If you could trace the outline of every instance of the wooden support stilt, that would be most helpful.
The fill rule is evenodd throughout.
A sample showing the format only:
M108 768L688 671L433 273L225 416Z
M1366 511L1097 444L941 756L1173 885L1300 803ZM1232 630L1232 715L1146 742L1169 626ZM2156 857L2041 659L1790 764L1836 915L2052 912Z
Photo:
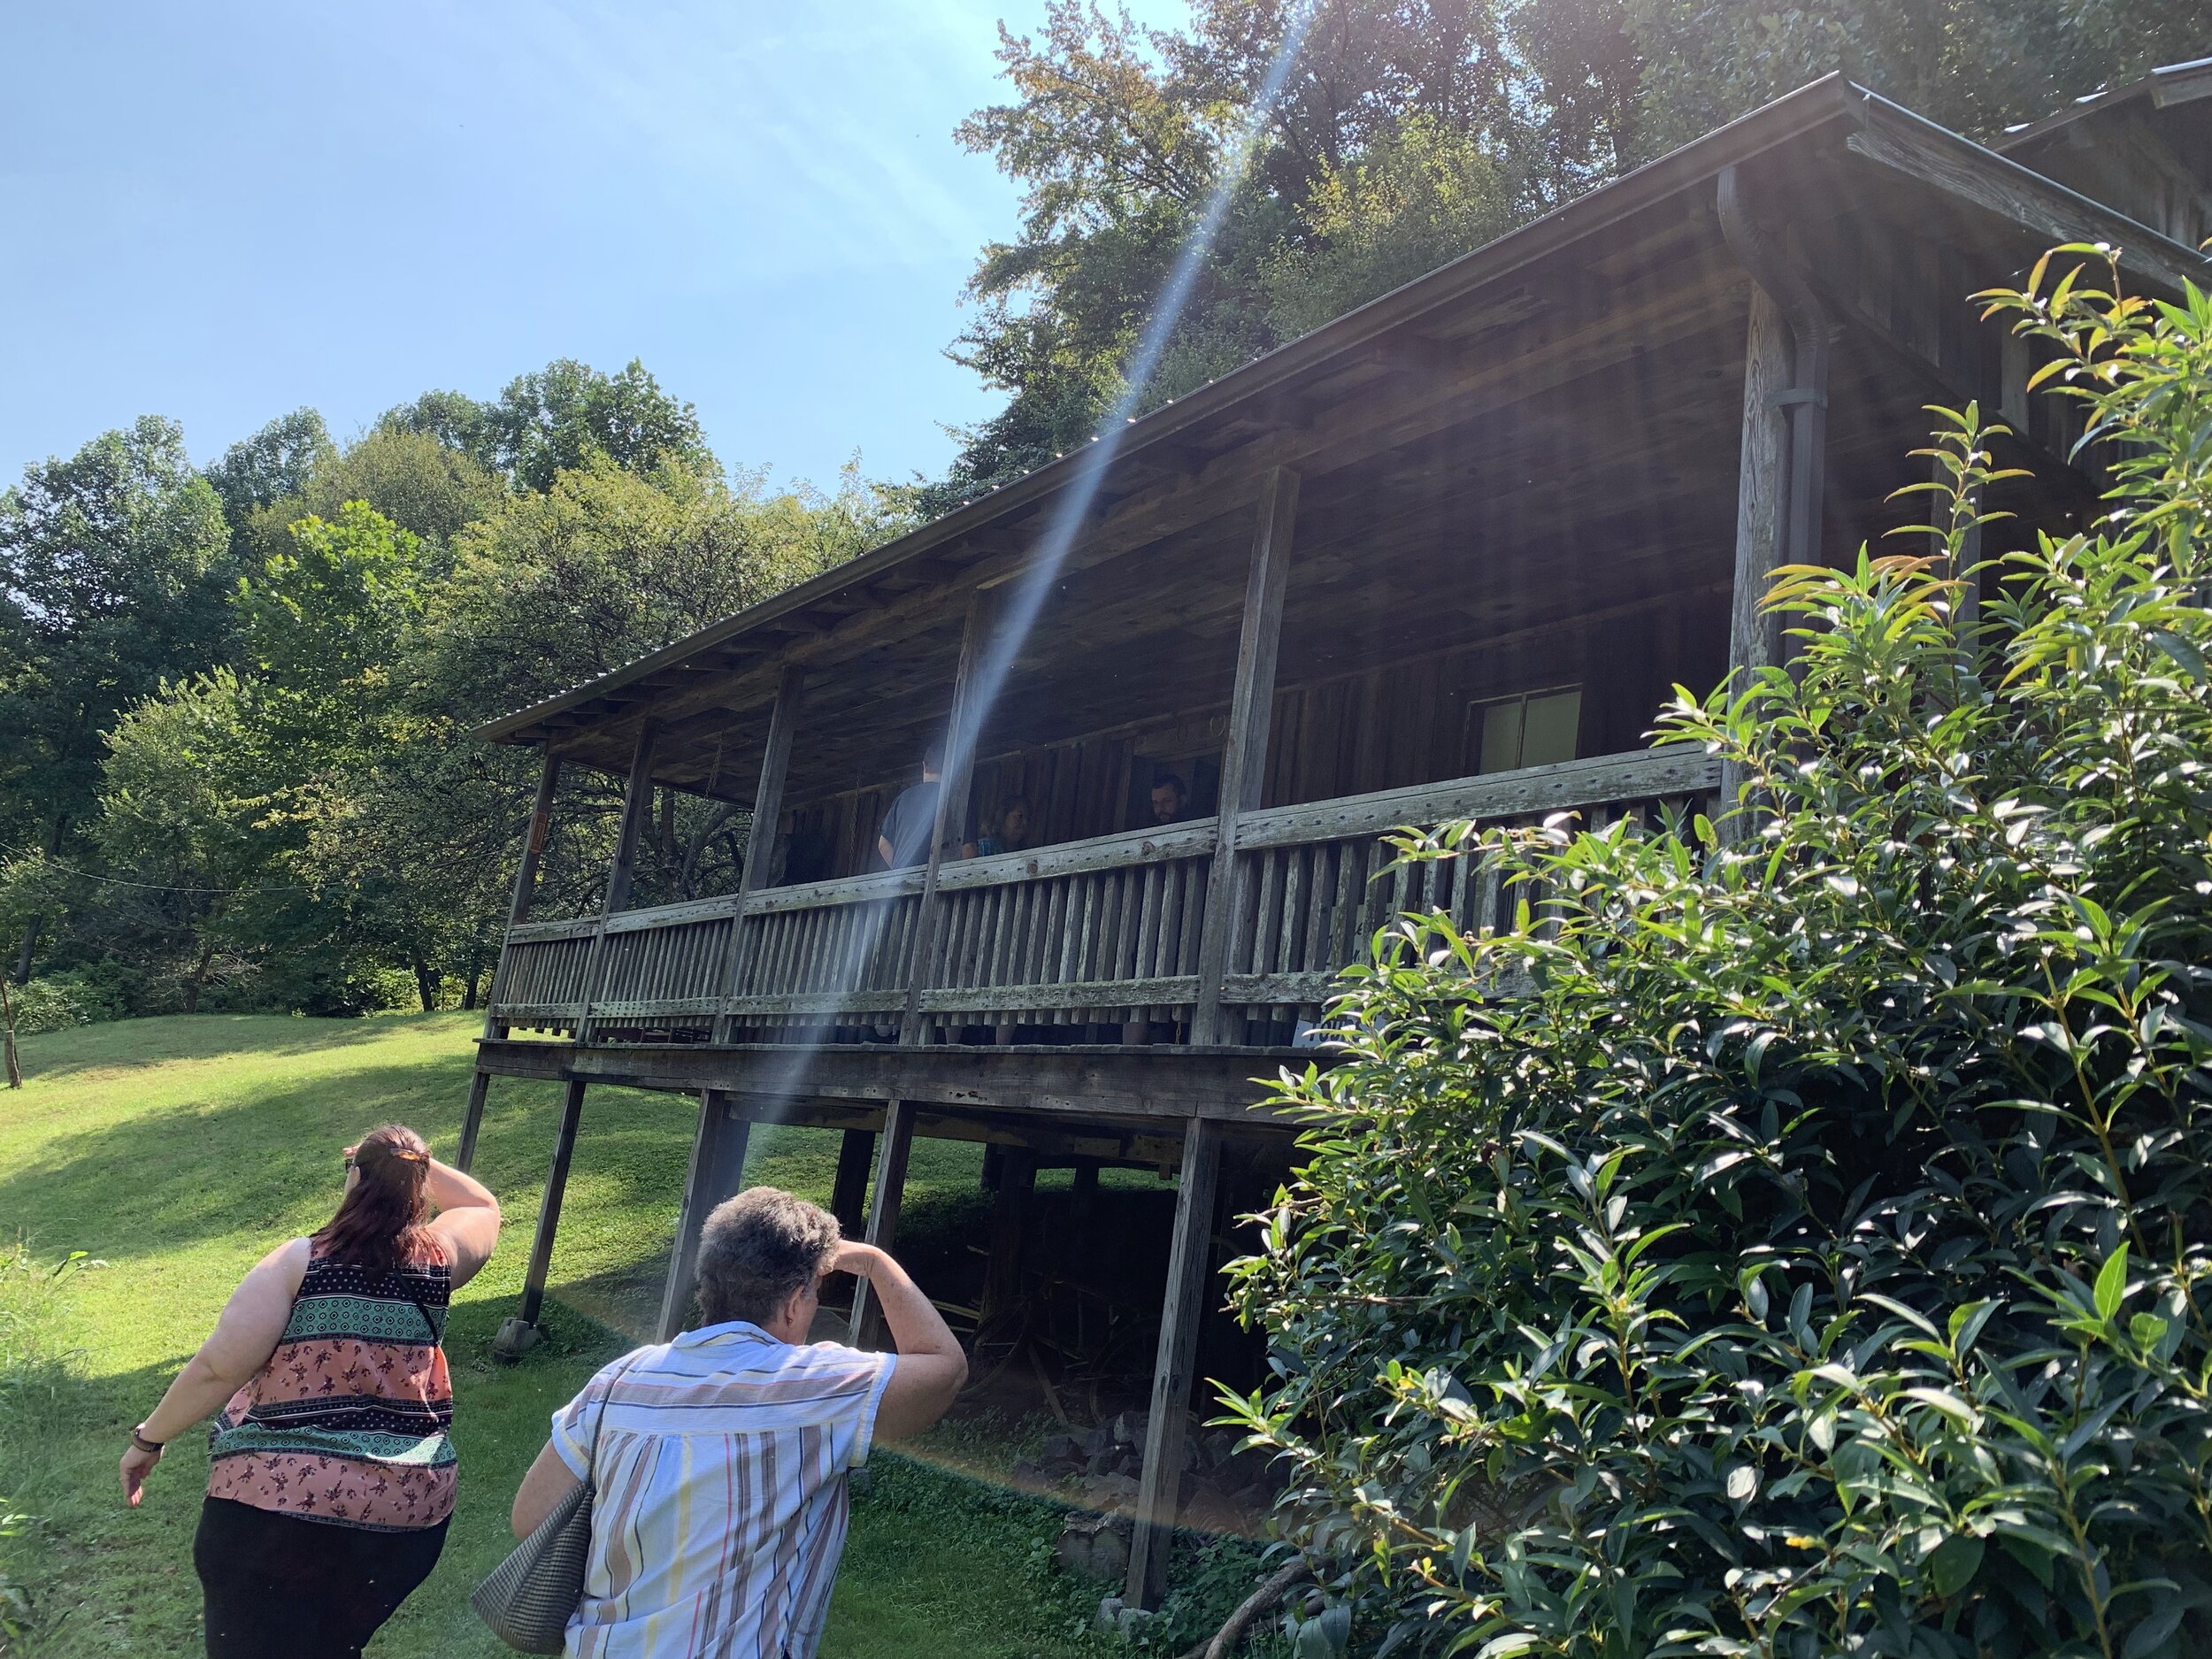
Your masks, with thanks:
M504 1322L494 1343L495 1356L514 1359L537 1340L539 1316L541 1310L567 1177L579 1128L587 1085L580 1078L569 1079L529 1260L518 1315Z
M479 1068L473 1073L454 1165L465 1173L471 1171L487 1100L490 1073Z
M999 1179L991 1216L991 1243L979 1309L979 1332L1019 1301L1023 1242L1030 1217L1037 1171L1036 1155L1020 1147L1001 1149Z
M900 1099L891 1102L886 1112L864 1240L889 1252L895 1242L916 1115L914 1102ZM852 1309L849 1340L855 1348L876 1347L881 1340L879 1310L869 1292L866 1279L856 1285Z
M842 1132L833 1190L831 1208L847 1238L859 1236L864 1225L867 1191L876 1139L874 1132L864 1129L849 1129Z
M695 1284L701 1228L715 1206L741 1189L750 1123L732 1114L730 1096L725 1091L707 1090L702 1093L700 1117L667 1274L657 1329L657 1340L666 1343L685 1329L691 1311Z
M549 752L542 760L540 778L511 897L508 932L528 921L538 874L549 831L549 823L562 763ZM473 1073L455 1165L464 1172L471 1171L486 1103L490 1073L480 1069ZM485 1000L487 1011L481 1035L485 1041L507 1035L507 1030L491 1013L499 1002L499 971L496 965Z
M1263 481L1221 772L1217 845L1204 906L1193 1025L1193 1042L1211 1045L1238 1040L1242 1033L1231 1033L1221 1001L1240 864L1236 851L1239 815L1258 810L1262 803L1282 616L1301 474L1278 467Z
M1187 1127L1141 1484L1125 1596L1129 1604L1156 1609L1164 1594L1167 1545L1176 1517L1197 1335L1209 1298L1210 1248L1220 1162L1220 1128L1210 1119L1192 1118Z

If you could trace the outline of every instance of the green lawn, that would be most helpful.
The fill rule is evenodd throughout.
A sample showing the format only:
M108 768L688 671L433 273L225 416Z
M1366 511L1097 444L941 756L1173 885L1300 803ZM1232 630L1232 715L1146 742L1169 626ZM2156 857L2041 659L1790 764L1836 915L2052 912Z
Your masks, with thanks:
M442 1015L345 1021L219 1016L126 1022L27 1039L25 1089L0 1094L0 1243L21 1236L42 1263L81 1249L105 1264L65 1279L27 1315L26 1276L0 1307L0 1370L12 1393L0 1397L0 1508L41 1517L27 1539L0 1540L33 1596L31 1654L75 1655L197 1652L197 1589L188 1555L205 1465L196 1436L176 1444L135 1513L117 1498L113 1466L126 1434L208 1330L225 1296L261 1252L327 1219L340 1187L340 1147L379 1121L407 1121L448 1156L457 1145L477 1016ZM510 1545L503 1515L516 1481L543 1440L549 1412L652 1317L696 1113L685 1097L595 1088L588 1101L552 1267L548 1341L516 1368L489 1363L488 1340L518 1296L559 1104L555 1087L495 1082L476 1163L508 1216L500 1256L456 1301L449 1338L463 1471L460 1507L442 1563L372 1650L390 1656L503 1654L467 1610L466 1591ZM1060 1578L1045 1560L1058 1520L1051 1508L919 1461L887 1455L856 1505L852 1540L823 1653L830 1659L879 1655L1052 1655L1088 1650L1074 1629L1100 1589ZM978 1148L930 1141L915 1146L903 1227L916 1235L956 1232L977 1205ZM782 1128L756 1133L747 1175L826 1202L836 1148L832 1133ZM972 1428L945 1430L917 1452L989 1472L1014 1455L1019 1433L979 1438Z

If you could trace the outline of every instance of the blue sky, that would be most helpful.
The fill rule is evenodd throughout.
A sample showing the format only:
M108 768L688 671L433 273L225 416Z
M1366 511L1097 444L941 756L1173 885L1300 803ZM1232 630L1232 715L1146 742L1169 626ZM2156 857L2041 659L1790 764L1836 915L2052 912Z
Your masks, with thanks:
M0 7L0 195L10 218L0 248L0 480L144 411L175 417L203 462L275 415L308 403L344 438L392 404L435 386L489 396L515 374L567 356L611 370L638 356L671 391L694 401L725 462L824 480L856 449L872 476L935 472L954 448L940 426L987 415L994 396L941 352L963 324L958 291L981 244L1015 227L1014 187L950 137L963 114L1004 94L993 56L996 19L1035 28L1043 0L815 0L811 4L585 4L573 0L385 0L380 5L72 4ZM1137 15L1164 23L1184 15L1178 0L1146 0Z

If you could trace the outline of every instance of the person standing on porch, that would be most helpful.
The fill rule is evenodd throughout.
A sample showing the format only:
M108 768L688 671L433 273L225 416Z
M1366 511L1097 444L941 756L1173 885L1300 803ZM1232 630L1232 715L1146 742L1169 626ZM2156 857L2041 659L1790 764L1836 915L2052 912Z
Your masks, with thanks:
M933 1425L948 1411L968 1373L964 1354L935 1308L887 1253L842 1239L834 1217L777 1188L754 1187L717 1207L703 1226L696 1265L703 1326L611 1363L553 1417L551 1434L518 1489L510 1518L517 1538L526 1538L579 1480L590 1479L595 1494L582 1599L567 1628L565 1652L574 1659L671 1659L725 1654L811 1659L820 1640L849 1519L846 1475L864 1464L876 1438L902 1439ZM836 1271L866 1276L898 1348L895 1356L808 1340L825 1276Z
M272 1659L297 1655L354 1657L432 1570L442 1552L456 1497L450 1384L441 1345L449 1300L493 1255L502 1218L494 1195L468 1175L435 1161L414 1130L385 1125L345 1150L344 1197L326 1227L271 1250L238 1286L211 1333L132 1436L119 1469L125 1499L134 1508L166 1442L219 1407L193 1561L204 1585L205 1648L211 1659Z
M886 869L899 869L926 862L941 786L942 743L933 741L925 751L920 781L902 792L889 808L879 827L876 849Z

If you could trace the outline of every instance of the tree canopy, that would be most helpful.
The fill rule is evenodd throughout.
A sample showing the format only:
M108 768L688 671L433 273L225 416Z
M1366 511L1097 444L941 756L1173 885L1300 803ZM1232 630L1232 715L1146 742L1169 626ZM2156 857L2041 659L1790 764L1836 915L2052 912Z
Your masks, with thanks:
M610 670L864 549L909 523L908 492L867 482L854 463L830 490L772 488L762 471L725 476L691 411L636 363L611 376L565 359L514 380L495 401L428 393L341 447L311 408L280 417L196 472L174 424L150 419L28 472L0 501L0 915L14 970L75 978L72 996L114 1010L265 1005L335 1014L380 1005L403 986L426 1006L456 988L472 1000L495 958L515 843L534 782L531 757L465 741L481 720ZM680 890L722 879L742 853L745 818L670 800L641 879ZM587 902L603 872L612 790L581 777L545 876L549 903Z
M1175 397L1591 188L1822 74L1839 71L1972 136L2050 112L2073 97L2203 50L2208 18L2200 0L2036 0L1909 6L1862 3L1789 11L1728 0L1316 0L1302 50L1271 109L1230 211L1141 403ZM1085 0L1053 0L1037 35L1002 29L999 57L1011 96L968 118L956 135L1023 188L1019 234L982 250L967 290L975 315L951 353L1009 396L1002 411L968 429L957 461L926 499L940 511L1078 447L1125 389L1121 380L1171 268L1300 10L1286 0L1194 0L1181 28L1155 29Z

